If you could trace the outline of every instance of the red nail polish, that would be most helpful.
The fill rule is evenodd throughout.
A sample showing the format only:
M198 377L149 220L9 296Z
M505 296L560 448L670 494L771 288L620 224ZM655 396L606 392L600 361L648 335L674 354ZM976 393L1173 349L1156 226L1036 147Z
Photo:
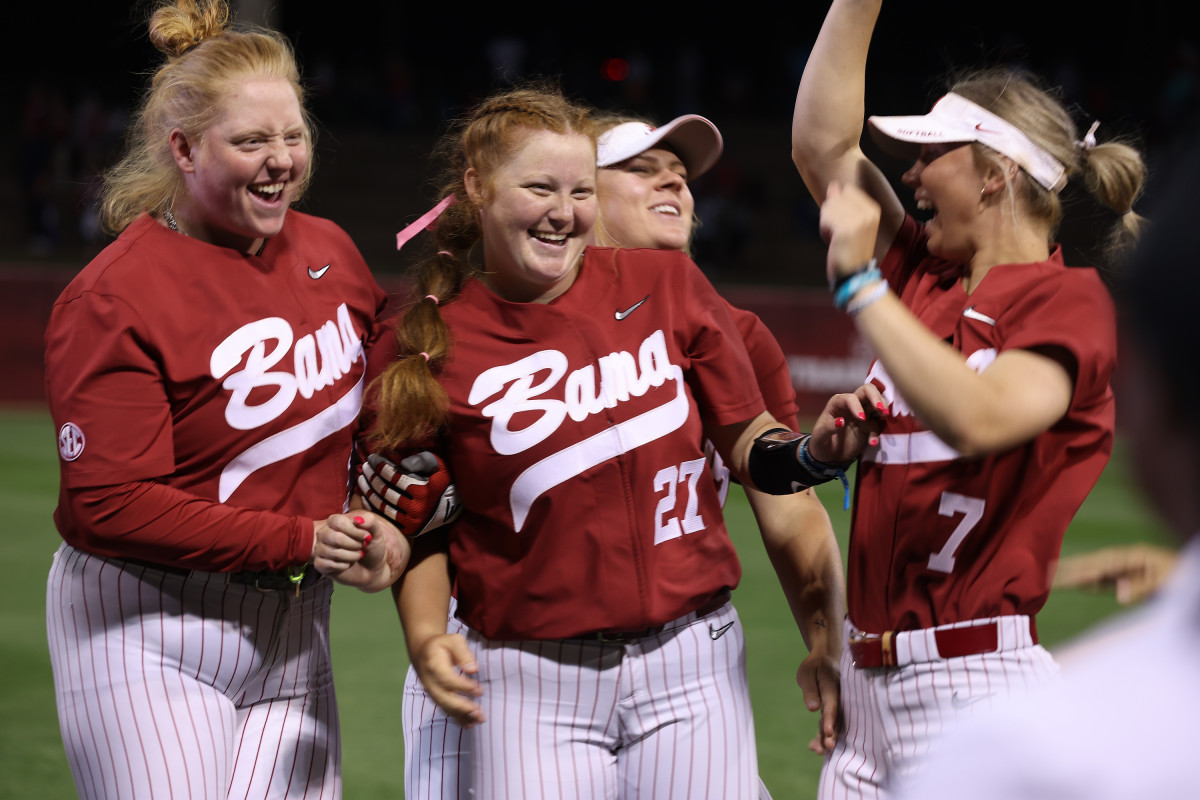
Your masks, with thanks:
M861 420L866 420L866 413L861 411L857 413L857 417Z
M876 407L879 411L884 412L888 411L886 405L882 402L876 403Z
M842 428L845 424L845 420L841 417L837 417L834 422L835 428Z
M364 546L368 545L371 543L372 539L372 535L368 533L365 537L364 540Z
M365 524L365 519L360 516L356 516L352 519L356 525L361 525Z
M869 445L873 447L878 446L879 442L878 437L871 437L869 440Z

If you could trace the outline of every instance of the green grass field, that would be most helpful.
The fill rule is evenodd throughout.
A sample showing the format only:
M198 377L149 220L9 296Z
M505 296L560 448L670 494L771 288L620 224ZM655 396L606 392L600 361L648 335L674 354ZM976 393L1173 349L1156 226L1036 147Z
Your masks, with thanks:
M0 592L0 798L68 798L75 795L58 733L44 627L44 580L59 540L51 519L58 487L53 429L44 411L0 412L0 512L10 530L3 540L6 566ZM815 727L814 717L805 711L792 678L805 651L763 550L745 498L735 490L730 496L726 517L744 563L744 578L734 598L747 632L750 676L756 719L761 774L777 800L813 797L821 761L805 749ZM406 658L389 593L371 596L340 588L334 604L333 645L343 731L345 796L353 800L402 798L403 752L399 723ZM1165 533L1130 487L1118 453L1067 534L1063 551L1070 553L1131 540L1167 541ZM1051 648L1119 608L1110 596L1076 591L1056 592L1037 622L1044 643ZM841 511L840 486L825 486L820 489L844 549L849 513Z

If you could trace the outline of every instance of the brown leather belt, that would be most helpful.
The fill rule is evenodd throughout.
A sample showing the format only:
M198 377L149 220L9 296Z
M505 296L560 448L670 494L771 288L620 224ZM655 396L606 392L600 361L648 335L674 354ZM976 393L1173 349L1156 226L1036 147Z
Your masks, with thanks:
M626 644L639 639L657 635L667 629L669 623L663 625L653 626L641 630L625 631L599 631L568 638L579 640L616 644ZM693 612L698 620L718 610L728 603L731 597L729 589L722 589Z
M943 658L953 658L997 651L999 644L999 624L994 621L983 624L956 628L935 629L933 633L939 655ZM848 645L853 664L858 668L898 667L895 637L900 632L888 631L880 635L861 634L851 638ZM1033 645L1038 643L1036 625L1033 617L1028 617Z

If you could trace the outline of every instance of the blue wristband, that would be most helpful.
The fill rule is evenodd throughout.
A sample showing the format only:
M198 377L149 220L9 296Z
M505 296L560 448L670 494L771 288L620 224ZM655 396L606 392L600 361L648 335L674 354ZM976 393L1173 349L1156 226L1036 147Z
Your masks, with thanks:
M827 480L837 477L843 485L843 510L848 510L850 506L850 487L844 470L850 464L830 464L817 460L811 453L809 449L810 435L805 435L798 452L798 459L804 468L813 474L822 476Z
M882 280L882 274L878 267L875 259L871 259L862 269L838 281L835 285L834 292L834 306L840 310L845 309L851 299L863 288L870 283Z
M888 289L888 283L885 279L881 279L879 283L872 287L863 294L850 302L844 310L851 316L856 316L862 311L882 298Z

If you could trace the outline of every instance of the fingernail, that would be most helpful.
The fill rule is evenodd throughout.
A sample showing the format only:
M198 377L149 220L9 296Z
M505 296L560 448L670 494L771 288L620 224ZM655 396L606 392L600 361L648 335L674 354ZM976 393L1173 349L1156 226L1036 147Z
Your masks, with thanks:
M356 516L352 519L356 525L361 525L365 524L365 519L360 516Z
M876 402L876 408L882 412L886 412L887 408L883 402Z
M869 439L869 446L873 447L878 446L879 442L879 438L874 436Z
M843 417L837 417L834 422L835 428L841 428L845 426L845 421Z
M861 411L857 413L857 417L861 420L866 420L866 413Z
M369 533L365 535L364 542L364 546L368 545L371 543L372 539L372 535Z

